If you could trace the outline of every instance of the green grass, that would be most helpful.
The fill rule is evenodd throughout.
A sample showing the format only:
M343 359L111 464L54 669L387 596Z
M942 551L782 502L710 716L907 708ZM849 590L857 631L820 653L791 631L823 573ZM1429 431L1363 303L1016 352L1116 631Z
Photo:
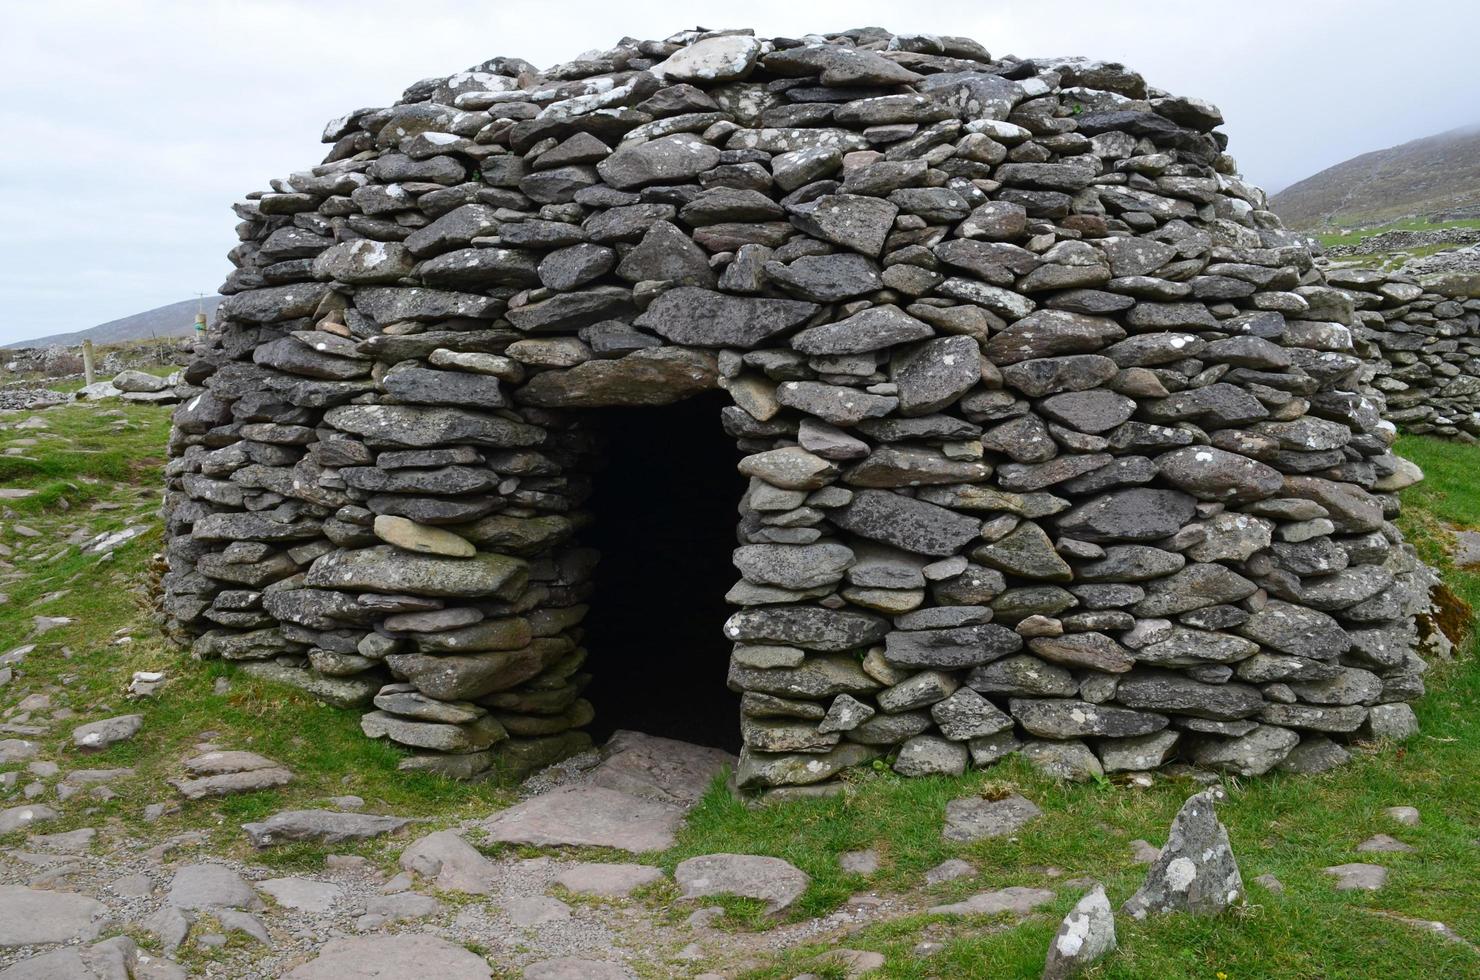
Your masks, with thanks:
M159 632L148 602L159 530L124 545L106 562L76 552L38 568L26 556L54 552L75 529L110 530L152 513L157 504L168 411L127 405L115 416L80 406L43 411L48 430L0 430L0 452L26 438L33 465L0 455L4 484L45 488L45 495L0 506L0 542L16 550L21 577L0 584L0 653L28 640L33 615L72 615L75 623L43 635L2 695L5 706L43 689L77 716L39 737L64 769L132 766L137 776L115 783L118 798L102 803L79 793L48 831L113 822L145 840L203 830L211 850L289 871L320 868L325 850L304 844L251 855L237 826L282 808L323 805L329 796L359 794L369 810L427 817L429 829L484 815L510 802L507 790L397 771L401 751L360 734L357 712L324 707L296 690L254 680L221 663L193 661ZM1103 882L1116 906L1138 887L1145 869L1132 861L1130 841L1141 837L1159 845L1178 806L1199 787L1189 780L1161 779L1146 790L1113 780L1085 786L1053 783L1016 759L955 779L901 780L884 768L854 771L846 795L755 807L731 797L719 780L696 808L670 851L639 858L669 870L686 857L721 851L776 855L807 871L813 883L794 907L778 919L753 902L725 899L722 929L745 933L831 913L860 891L886 894L919 913L861 927L840 944L886 953L885 977L1036 977L1057 922L1084 890L1067 882L1083 875ZM1365 747L1350 766L1321 776L1232 780L1221 811L1249 889L1247 908L1214 920L1171 915L1146 922L1118 921L1122 949L1089 975L1096 978L1480 977L1480 955L1375 912L1442 921L1474 942L1480 933L1480 664L1472 645L1462 658L1431 670L1428 695L1416 704L1424 732L1406 744ZM1404 532L1463 597L1480 602L1480 575L1450 567L1445 551L1450 526L1480 528L1480 448L1406 436L1397 449L1426 469L1428 480L1405 491ZM288 764L299 776L289 787L217 801L186 803L154 825L142 823L145 804L176 799L164 781L201 740L257 751ZM1045 815L1017 837L955 845L940 838L945 805L958 796L1019 791L1039 804ZM1052 888L1056 902L1024 924L931 916L922 910L1010 884ZM132 711L145 715L137 738L86 758L67 747L71 724ZM750 978L842 975L818 960L836 941L780 951ZM1335 892L1321 867L1360 860L1383 864L1391 870L1388 886L1376 894ZM665 883L636 898L656 921L677 923L694 908ZM133 670L164 669L172 679L154 699L131 703L123 695ZM925 889L924 872L951 856L971 860L979 875ZM879 851L882 867L870 877L841 872L836 855L865 847ZM1358 855L1354 845L1381 831L1419 848L1416 854ZM1424 817L1418 828L1394 827L1381 810L1398 804L1418 806ZM354 849L387 868L400 845L371 842ZM1274 873L1287 888L1282 897L1251 883L1261 873ZM43 532L42 538L18 538L16 521ZM940 945L928 958L912 952L924 940ZM42 597L64 588L67 596L37 605ZM598 851L590 859L632 859Z
M1406 218L1388 223L1360 228L1346 232L1331 232L1317 233L1315 237L1327 248L1342 245L1356 245L1368 238L1385 232L1402 230L1413 231L1427 231L1480 228L1480 219L1469 219L1432 224L1420 218Z

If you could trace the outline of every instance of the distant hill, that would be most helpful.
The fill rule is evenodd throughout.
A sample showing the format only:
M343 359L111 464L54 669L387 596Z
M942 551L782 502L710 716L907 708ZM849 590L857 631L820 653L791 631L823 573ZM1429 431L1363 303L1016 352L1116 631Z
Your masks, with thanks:
M1290 185L1271 198L1270 205L1288 227L1306 230L1377 224L1480 204L1480 123L1363 154Z
M1462 207L1480 205L1480 124L1405 143L1394 147L1366 153L1329 168L1288 187L1272 198L1271 207L1291 229L1307 230L1377 224L1407 217L1418 217Z
M124 341L186 336L193 333L196 310L203 309L210 319L223 296L207 296L203 300L195 299L184 300L107 322L84 330L5 344L0 349L79 344L85 339L90 339L96 344L115 343Z

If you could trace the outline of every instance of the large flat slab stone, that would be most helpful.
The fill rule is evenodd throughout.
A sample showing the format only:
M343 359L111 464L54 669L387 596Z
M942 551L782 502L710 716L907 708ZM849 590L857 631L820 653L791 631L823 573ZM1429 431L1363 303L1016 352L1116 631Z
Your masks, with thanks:
M723 750L637 732L623 730L614 733L603 748L604 761L595 769L591 782L595 785L617 790L641 797L689 808L703 796L717 775L728 766L733 771L737 763L736 758Z
M333 940L325 945L317 957L286 974L284 980L390 980L403 977L434 977L438 980L487 980L492 974L485 960L467 949L434 936L407 933L396 935L378 935Z
M562 787L524 801L495 815L482 825L491 841L548 846L588 846L611 847L636 853L663 850L673 845L675 833L685 812L681 807L602 786L583 785Z
M11 885L0 885L0 939L0 946L13 947L96 939L106 921L107 911L102 903L82 895L33 889Z

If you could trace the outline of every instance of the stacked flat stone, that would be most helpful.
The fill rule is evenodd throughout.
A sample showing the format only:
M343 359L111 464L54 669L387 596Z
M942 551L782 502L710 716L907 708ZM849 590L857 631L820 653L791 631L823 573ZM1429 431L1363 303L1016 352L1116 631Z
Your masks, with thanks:
M1438 284L1426 288L1413 278L1362 269L1337 269L1326 272L1328 281L1341 288L1350 301L1364 341L1373 346L1373 386L1386 397L1388 419L1405 432L1449 437L1473 443L1480 434L1480 300L1462 289Z
M1350 304L1235 170L1213 105L1160 92L1118 63L993 58L973 40L864 30L794 40L705 31L618 46L542 72L514 58L414 84L394 107L359 110L327 127L327 160L237 204L240 240L212 345L190 366L170 448L166 611L200 657L224 657L344 704L369 706L364 731L413 748L404 765L464 776L514 773L585 747L587 648L593 671L663 669L609 661L581 626L599 557L581 545L603 406L664 404L719 386L734 400L718 420L744 453L734 614L725 624L744 743L738 780L746 788L822 783L846 767L888 756L901 774L957 773L1016 752L1065 777L1154 768L1173 759L1245 774L1330 764L1349 738L1406 733L1422 683L1413 616L1428 591L1379 483L1399 470L1367 362L1354 352Z

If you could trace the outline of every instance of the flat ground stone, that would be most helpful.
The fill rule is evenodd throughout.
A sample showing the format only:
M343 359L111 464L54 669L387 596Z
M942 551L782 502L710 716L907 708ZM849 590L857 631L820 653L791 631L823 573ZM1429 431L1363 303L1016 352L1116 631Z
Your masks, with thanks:
M621 964L612 961L594 960L572 957L562 957L538 962L526 967L523 974L524 980L636 980L637 975Z
M424 918L437 914L443 909L441 903L429 896L414 892L408 891L372 897L365 903L366 915L357 920L357 926L363 931L379 927L387 922L408 921Z
M1054 892L1048 889L1014 886L1002 889L976 894L961 902L932 907L927 910L929 914L950 915L995 915L1005 913L1023 916L1050 902L1056 897Z
M1386 834L1378 833L1357 845L1356 850L1363 853L1414 853L1417 849Z
M1420 813L1417 808L1409 806L1395 806L1384 809L1384 814L1399 824L1406 826L1417 826L1421 821Z
M242 828L254 846L262 848L290 841L311 840L326 844L335 844L350 840L362 840L396 832L411 824L410 818L325 810L297 810L276 812L264 821L243 824Z
M403 851L399 859L400 866L433 882L439 891L473 894L487 894L494 890L498 877L496 866L453 830L432 833L415 841Z
M512 924L519 927L535 927L570 920L570 907L557 899L546 896L525 896L511 899L505 903L504 910Z
M591 784L686 808L696 803L708 790L716 774L728 767L732 772L736 764L736 757L720 749L628 730L617 730L602 748L603 760L591 774Z
M626 897L636 889L664 879L661 869L645 865L613 863L581 863L563 871L554 879L554 883L574 893L611 897Z
M879 856L876 851L870 849L866 850L844 852L839 855L839 867L846 872L860 874L871 874L879 869Z
M434 976L441 980L489 980L492 972L485 960L467 949L434 936L412 933L380 935L330 940L314 959L285 974L285 980L390 980L397 977Z
M1103 887L1098 885L1081 899L1064 919L1049 949L1043 976L1044 980L1061 980L1075 975L1117 948L1114 915Z
M328 913L344 896L344 888L334 883L305 878L287 877L256 882L256 888L270 897L281 907L316 914Z
M207 752L186 761L186 769L199 778L174 778L167 781L187 799L199 799L224 796L273 788L292 782L293 775L289 770L270 759L251 752Z
M1350 863L1323 868L1324 872L1336 879L1334 886L1337 891L1350 891L1355 890L1376 891L1381 889L1386 883L1388 872L1386 868L1378 865L1359 863Z
M72 736L73 744L80 749L91 751L101 750L115 743L128 740L139 731L143 722L142 715L131 714L93 722L79 726L73 730Z
M964 859L952 858L942 862L938 865L926 872L924 879L927 887L976 874L976 868Z
M736 854L711 854L688 859L678 864L673 875L684 898L699 898L717 895L733 895L766 901L770 912L779 912L787 907L805 892L811 880L808 875L782 859L764 856Z
M48 806L38 804L36 805L22 805L0 810L0 835L6 834L54 819L60 814Z
M663 850L673 845L675 833L684 811L678 806L599 786L566 786L521 802L493 816L482 825L490 840L544 846L582 846L611 847L636 853Z
M0 916L0 946L12 947L95 939L106 922L106 908L102 903L82 895L33 889L14 885L0 885L0 908L6 913Z
M166 901L172 906L183 909L239 908L243 909L260 907L261 902L252 887L235 870L220 864L195 864L179 869L172 880Z
M1212 787L1190 797L1173 820L1166 844L1150 868L1144 883L1121 909L1138 920L1150 914L1185 912L1200 915L1216 915L1237 902L1243 896L1243 884L1225 829L1216 816L1214 803L1223 797L1221 789Z
M1019 795L1015 794L999 800L987 800L980 797L965 797L948 802L945 813L945 823L942 833L943 838L954 841L971 841L1013 834L1031 821L1042 815L1042 811L1032 802Z

